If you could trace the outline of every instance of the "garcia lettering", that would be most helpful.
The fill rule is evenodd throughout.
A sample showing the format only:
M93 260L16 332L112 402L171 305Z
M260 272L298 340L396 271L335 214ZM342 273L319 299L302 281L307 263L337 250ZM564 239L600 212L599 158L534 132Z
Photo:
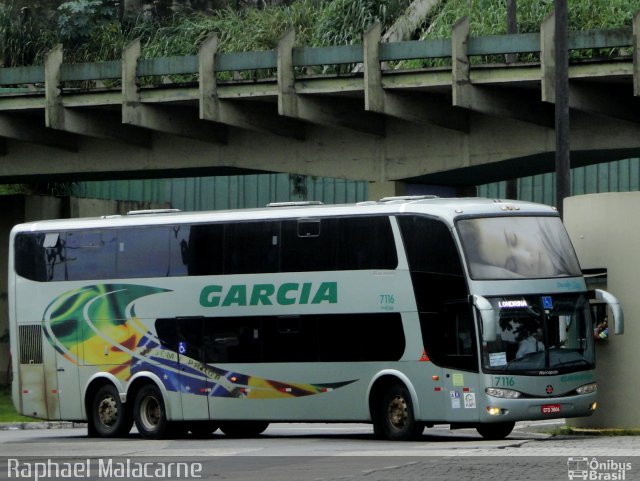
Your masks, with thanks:
M288 282L279 285L269 284L257 284L251 285L237 284L226 287L219 285L208 285L202 289L199 300L202 307L218 307L272 305L291 305L320 304L324 302L335 305L338 301L337 282L323 282L318 285L311 283L300 283Z

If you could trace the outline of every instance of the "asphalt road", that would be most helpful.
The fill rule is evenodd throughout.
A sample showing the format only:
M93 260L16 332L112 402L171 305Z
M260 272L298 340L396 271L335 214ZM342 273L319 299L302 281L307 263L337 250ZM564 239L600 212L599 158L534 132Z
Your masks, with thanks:
M229 439L218 432L208 439L186 438L154 441L143 439L135 433L123 439L87 439L85 429L0 429L0 479L27 479L35 481L69 478L64 468L78 467L72 479L200 479L262 481L317 480L345 481L358 480L374 481L407 480L554 480L581 479L640 480L640 436L554 436L539 430L545 427L539 424L519 424L507 440L485 441L473 430L448 431L445 427L426 429L421 440L413 442L388 442L374 439L370 425L330 424L273 424L260 437L253 439ZM49 470L36 478L37 463Z

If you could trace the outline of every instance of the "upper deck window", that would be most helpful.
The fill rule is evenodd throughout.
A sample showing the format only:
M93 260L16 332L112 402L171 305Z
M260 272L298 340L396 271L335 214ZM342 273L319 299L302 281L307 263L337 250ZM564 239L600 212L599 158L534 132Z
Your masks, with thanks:
M457 226L472 278L478 280L491 280L529 278L529 279L580 276L581 270L574 250L564 227L559 217L528 217L522 216L463 219L457 222Z

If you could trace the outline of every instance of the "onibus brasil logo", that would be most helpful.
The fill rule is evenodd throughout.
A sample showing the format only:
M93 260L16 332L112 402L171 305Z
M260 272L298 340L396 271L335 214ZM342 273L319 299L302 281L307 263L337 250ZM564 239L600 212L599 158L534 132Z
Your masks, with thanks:
M594 457L590 459L587 457L569 457L567 461L568 477L570 480L577 479L588 480L619 481L626 480L626 472L631 470L632 466L630 462L621 462L610 459L602 460Z

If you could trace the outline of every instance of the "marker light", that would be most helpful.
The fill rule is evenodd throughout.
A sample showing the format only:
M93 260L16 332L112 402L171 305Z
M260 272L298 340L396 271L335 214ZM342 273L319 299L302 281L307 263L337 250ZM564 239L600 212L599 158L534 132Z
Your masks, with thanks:
M497 407L491 406L487 406L486 410L489 415L503 415L508 414L508 410Z
M596 401L594 401L590 406L591 411L595 411L598 407L598 402Z
M490 387L485 389L486 394L497 398L516 399L521 396L521 393L517 391L508 389Z
M578 387L575 391L579 394L587 394L592 393L597 391L597 383L593 382L595 383L591 383Z

